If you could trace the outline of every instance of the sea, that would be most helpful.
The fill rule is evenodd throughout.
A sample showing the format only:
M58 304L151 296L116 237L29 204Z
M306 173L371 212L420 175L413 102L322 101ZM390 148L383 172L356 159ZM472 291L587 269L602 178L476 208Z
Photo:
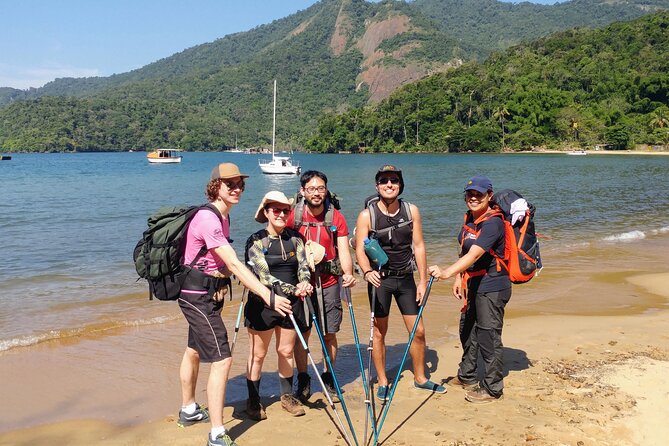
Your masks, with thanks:
M264 176L257 167L260 156L240 153L185 153L182 164L154 165L147 162L145 152L114 153L18 154L0 164L0 391L4 403L0 409L0 431L64 420L91 418L127 425L175 415L179 402L178 366L184 348L187 327L175 302L149 301L147 283L136 276L131 253L147 225L147 218L161 207L205 203L204 189L214 165L233 161L249 178L240 203L231 211L231 238L240 257L247 237L262 227L252 219L264 193L277 189L292 197L300 187L298 176ZM496 189L514 188L536 207L535 221L540 240L544 270L528 284L515 287L507 312L510 316L528 314L564 314L600 315L648 311L669 306L664 299L653 299L625 280L625 276L666 271L669 245L669 156L601 154L574 157L563 154L293 154L304 170L315 169L327 173L329 189L338 195L351 232L366 197L374 193L374 174L383 164L393 164L402 170L405 182L403 198L419 207L429 264L447 265L458 259L456 238L465 208L462 191L469 176L487 174ZM434 285L425 317L428 340L427 363L436 380L448 376L456 364L441 364L432 346L452 341L456 347L459 303L451 297L448 282ZM360 379L353 332L358 329L363 352L369 335L369 309L363 282L354 288L355 326L346 315L339 338L338 380L345 385ZM243 326L239 331L226 402L242 406L246 397L245 360L249 345ZM404 328L391 322L387 343L387 364L397 366L407 340ZM269 355L265 365L261 393L277 400L276 360ZM226 303L222 316L232 339L241 288L236 286L233 302ZM203 401L207 368L203 368L197 398Z

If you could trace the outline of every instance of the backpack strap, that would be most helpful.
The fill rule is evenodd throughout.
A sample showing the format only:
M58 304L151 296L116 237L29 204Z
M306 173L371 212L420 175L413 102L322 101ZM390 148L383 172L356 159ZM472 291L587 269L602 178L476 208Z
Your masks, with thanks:
M400 204L400 209L408 218L406 221L383 229L377 230L376 227L376 208L375 204L379 202L378 196L377 198L370 200L367 207L370 217L370 232L377 238L385 233L389 233L389 238L392 239L392 233L393 231L405 226L412 225L413 221L411 210L410 203L400 198L399 200Z
M207 209L211 211L218 217L223 225L223 219L222 215L218 209L212 203L208 203L202 206L197 210ZM201 258L205 256L208 250L205 244L200 249L198 253L193 260L188 266L193 267ZM232 240L228 238L228 242L232 244ZM190 221L189 224L190 226Z

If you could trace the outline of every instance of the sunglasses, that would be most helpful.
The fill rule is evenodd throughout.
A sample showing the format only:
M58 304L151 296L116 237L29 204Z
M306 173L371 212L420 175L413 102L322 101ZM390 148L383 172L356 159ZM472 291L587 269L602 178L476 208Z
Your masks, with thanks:
M228 190L232 191L238 189L242 191L245 189L245 182L243 179L237 182L229 181L225 181L223 182Z
M376 184L379 185L384 185L388 183L386 182L389 182L394 185L396 185L400 183L400 179L396 177L386 177L378 179Z
M487 193L483 193L473 190L469 190L464 193L465 197L465 199L469 199L473 198L478 200L482 199L488 195Z
M290 213L290 208L284 208L268 207L267 210L271 212L276 217L277 217L283 214L284 215L288 216Z

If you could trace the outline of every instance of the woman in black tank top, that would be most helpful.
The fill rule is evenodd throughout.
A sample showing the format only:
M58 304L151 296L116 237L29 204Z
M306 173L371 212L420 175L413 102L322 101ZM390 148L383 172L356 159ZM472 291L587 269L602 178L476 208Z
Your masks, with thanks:
M303 301L313 290L310 280L310 274L302 240L297 232L287 228L286 224L290 211L290 202L282 192L272 191L265 195L256 213L256 220L261 223L267 222L266 228L253 234L247 242L247 257L261 283L273 288L275 292L290 299L294 316L301 330L308 330ZM246 411L250 419L261 420L266 419L266 414L260 402L259 390L262 366L274 334L277 336L276 347L282 407L294 416L304 415L304 410L300 402L292 395L293 379L293 350L296 338L295 328L290 319L265 306L264 302L253 293L249 293L249 299L244 310L245 318L245 325L248 329L250 350L247 362L247 386L249 395Z

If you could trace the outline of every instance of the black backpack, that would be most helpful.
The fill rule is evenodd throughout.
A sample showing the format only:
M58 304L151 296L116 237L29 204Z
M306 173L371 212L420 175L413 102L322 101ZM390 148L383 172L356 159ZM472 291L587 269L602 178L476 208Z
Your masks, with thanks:
M155 297L160 300L178 300L182 287L186 281L190 285L206 290L211 294L228 279L211 277L193 267L208 251L204 245L189 265L184 265L183 261L187 231L190 223L196 212L202 209L208 209L222 219L220 212L212 204L197 206L162 208L148 218L148 229L143 233L134 250L133 257L137 273L139 277L147 280L149 285L149 299Z

